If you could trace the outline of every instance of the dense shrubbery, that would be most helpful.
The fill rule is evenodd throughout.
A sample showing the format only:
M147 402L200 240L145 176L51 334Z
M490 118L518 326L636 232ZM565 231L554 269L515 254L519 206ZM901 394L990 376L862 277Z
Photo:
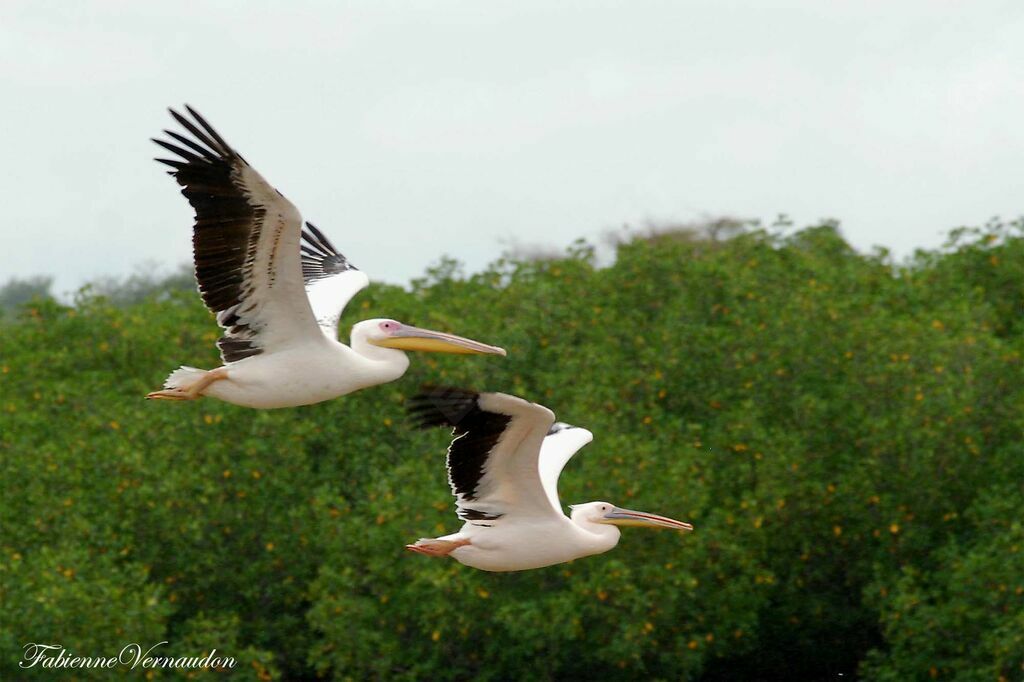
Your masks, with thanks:
M721 242L653 237L620 245L615 266L597 270L585 246L558 260L498 263L486 272L462 279L446 262L409 290L377 285L357 299L343 322L384 315L503 344L508 359L418 356L402 381L308 408L259 413L210 400L187 404L147 403L140 398L179 363L214 366L216 327L192 293L120 308L94 298L70 308L42 301L5 326L0 344L3 499L0 505L0 677L14 677L26 641L55 641L82 655L110 654L128 643L168 640L174 653L196 654L214 647L239 659L242 679L293 679L315 673L338 679L811 679L858 674L875 679L1022 679L1024 666L1024 234L1020 223L961 233L950 247L895 268L883 254L856 254L828 224L783 237L755 230ZM690 520L698 529L689 536L629 530L613 553L524 574L488 574L403 552L404 542L457 529L442 465L446 434L413 432L403 422L402 401L422 383L447 383L516 393L551 406L561 419L588 427L597 436L562 475L565 502L605 499Z

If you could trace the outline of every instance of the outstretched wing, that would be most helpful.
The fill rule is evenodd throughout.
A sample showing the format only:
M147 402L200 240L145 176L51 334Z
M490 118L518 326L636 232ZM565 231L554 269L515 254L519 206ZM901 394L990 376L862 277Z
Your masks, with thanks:
M463 520L486 522L511 514L517 516L549 516L557 511L549 502L540 474L538 460L542 442L554 420L554 414L545 407L510 395L498 393L480 393L456 388L437 388L411 398L409 410L421 427L444 425L453 427L454 438L448 450L447 462L450 485L457 502L458 514ZM566 518L558 509L556 515Z
M302 219L296 207L254 170L194 109L185 107L191 119L171 109L170 113L188 134L164 130L171 140L152 140L180 158L156 160L171 167L170 173L183 188L182 192L195 211L193 246L196 276L202 298L225 331L218 343L225 364L287 347L321 333L306 295L299 254Z
M339 317L353 296L369 284L368 277L348 261L315 226L307 222L306 227L302 232L301 256L302 272L306 290L314 315L323 332L333 340L337 340Z
M564 466L578 450L593 440L593 434L586 429L560 422L556 422L550 428L542 443L539 459L539 467L540 477L546 494L551 504L559 513L563 512L558 494L557 483Z

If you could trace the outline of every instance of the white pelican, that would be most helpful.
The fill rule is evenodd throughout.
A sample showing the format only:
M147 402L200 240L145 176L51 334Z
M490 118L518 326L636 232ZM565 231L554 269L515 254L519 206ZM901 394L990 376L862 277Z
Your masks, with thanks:
M391 319L369 319L353 326L348 347L337 340L338 321L345 304L368 283L368 278L337 251L324 235L308 222L305 231L299 211L240 156L195 110L185 106L193 121L173 110L169 112L191 137L168 130L163 131L174 141L152 140L181 159L156 159L174 169L169 172L183 188L182 193L195 210L193 245L196 277L202 299L225 331L217 342L224 366L208 371L184 366L170 374L163 390L151 392L147 398L189 400L205 395L247 407L274 408L311 404L400 378L410 365L405 350L506 355L503 349L449 334L417 328Z
M450 556L468 566L487 571L515 571L539 568L614 549L621 535L617 526L641 526L691 531L692 525L657 515L625 509L601 501L571 506L571 518L563 513L557 494L557 480L566 462L594 437L588 430L556 422L551 410L514 396L498 393L477 393L461 389L442 388L412 397L409 410L421 427L452 425L454 437L447 454L449 482L456 498L457 514L465 523L459 532L435 539L424 538L406 548L428 556Z

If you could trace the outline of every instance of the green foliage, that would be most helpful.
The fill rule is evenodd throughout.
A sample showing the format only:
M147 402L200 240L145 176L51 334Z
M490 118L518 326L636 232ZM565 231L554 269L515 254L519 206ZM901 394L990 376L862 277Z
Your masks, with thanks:
M36 299L52 299L53 277L45 276L35 276L27 278L11 278L0 287L0 320L5 313L16 309L20 306Z
M176 655L205 654L211 647L238 660L242 679L294 679L317 675L337 679L821 679L841 673L877 679L1016 679L1022 676L1024 456L1024 325L1024 233L1019 222L959 232L947 248L896 267L884 254L858 255L829 223L785 236L753 229L714 241L662 233L620 244L615 265L597 269L591 247L578 243L563 259L501 260L484 272L464 277L455 261L443 260L409 290L377 284L357 298L342 324L382 315L503 345L506 359L417 355L403 380L312 407L260 412L209 400L181 404L149 403L140 398L177 365L216 366L216 327L193 293L177 292L128 306L85 295L72 308L42 300L26 306L0 339L0 468L5 486L0 511L0 677L16 677L24 643L52 639L84 656L115 653L129 641L167 644ZM619 547L608 554L523 574L490 574L406 553L404 543L457 530L443 465L446 433L411 431L402 417L402 401L426 382L518 393L593 431L597 438L566 469L559 489L566 504L601 499L694 522L692 535L625 530Z
M162 274L159 267L153 265L138 268L133 274L121 278L110 276L100 278L91 282L85 287L84 294L90 297L102 297L110 303L123 306L137 304L151 298L163 298L174 292L195 290L196 283L191 264L183 264L170 274Z
M0 632L0 647L5 653L5 678L17 679L14 661L23 657L26 645L60 643L70 650L86 655L115 655L126 643L138 641L157 643L164 632L164 622L170 610L160 585L147 581L148 570L137 563L122 560L107 553L98 553L74 542L64 542L53 546L43 545L33 548L25 554L7 549L4 563L0 565L3 578L0 595L4 607ZM121 643L112 649L111 642Z
M916 566L907 566L892 590L884 583L871 586L869 599L880 607L884 632L893 654L884 658L874 651L865 669L880 680L899 680L939 676L962 680L1019 679L1024 668L1024 528L1024 506L1019 487L1000 485L982 494L965 516L974 532L965 541L953 541L936 552L937 566L927 573ZM1024 457L1024 449L1017 447L1015 457Z

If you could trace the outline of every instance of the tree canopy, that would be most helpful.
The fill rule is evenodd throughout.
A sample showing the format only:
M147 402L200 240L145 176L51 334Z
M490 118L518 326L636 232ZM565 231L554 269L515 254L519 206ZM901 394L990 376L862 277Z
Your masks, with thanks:
M239 679L660 679L821 679L839 674L876 679L1020 680L1024 672L1024 226L1020 221L955 232L947 246L895 265L884 252L858 254L829 223L787 234L750 228L713 240L646 235L619 244L614 265L596 268L591 247L580 243L558 258L504 259L469 277L446 260L408 288L375 284L353 301L341 328L368 317L390 317L501 344L507 359L417 355L404 379L320 405L255 412L209 399L181 405L142 400L179 363L216 367L214 322L193 293L179 291L130 303L86 294L73 307L38 298L4 321L0 341L0 602L0 677L15 678L26 642L56 642L82 655L113 655L129 642L159 643L181 656L216 650L239 660ZM403 417L403 401L425 384L448 384L513 393L548 406L563 420L592 430L596 439L567 466L559 488L564 503L605 500L688 520L697 530L687 535L627 528L613 552L527 573L490 574L404 552L404 543L458 529L443 467L447 433L413 431Z

